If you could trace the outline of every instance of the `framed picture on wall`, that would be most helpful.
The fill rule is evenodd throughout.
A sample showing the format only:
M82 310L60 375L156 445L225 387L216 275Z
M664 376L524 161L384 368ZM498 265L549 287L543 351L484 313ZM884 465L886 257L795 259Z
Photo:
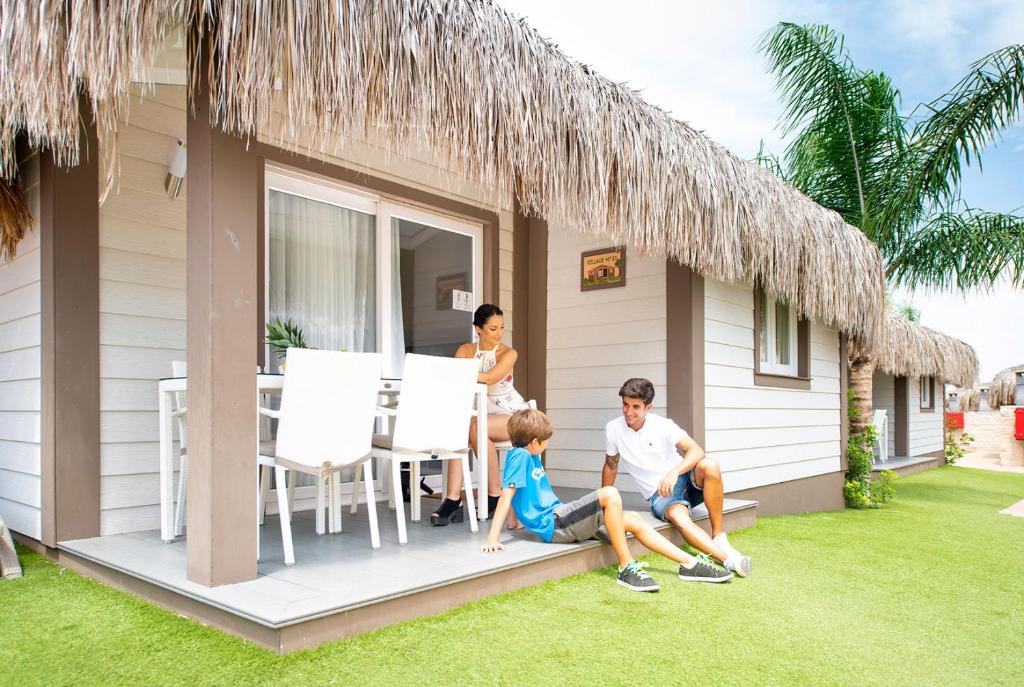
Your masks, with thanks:
M436 282L436 310L453 310L453 291L468 291L468 273L458 273L448 275L438 276Z
M582 253L581 258L580 285L581 291L585 291L626 286L626 255L624 246L619 246L589 251Z

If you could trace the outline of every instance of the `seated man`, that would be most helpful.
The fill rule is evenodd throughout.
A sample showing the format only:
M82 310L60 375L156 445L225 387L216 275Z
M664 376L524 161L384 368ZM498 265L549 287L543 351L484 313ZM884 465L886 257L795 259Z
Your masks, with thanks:
M606 424L606 458L602 473L602 486L614 485L620 459L624 462L655 516L674 525L690 545L722 562L727 569L745 577L751 573L751 559L732 548L722 527L723 487L720 467L714 459L705 457L701 447L673 421L650 412L655 394L653 385L648 379L632 378L625 382L619 392L622 402L622 416ZM703 502L707 506L712 532L711 537L691 519L690 510Z
M484 552L496 552L504 549L499 540L504 520L511 508L527 530L549 543L567 543L583 541L594 537L603 527L619 561L617 583L632 591L647 592L657 591L661 587L642 569L647 565L634 559L627 544L626 533L631 532L641 544L679 564L678 575L681 580L718 583L730 580L734 575L710 563L705 555L703 560L694 558L671 543L636 513L623 511L620 495L614 487L606 486L569 503L561 503L552 489L540 458L553 432L550 422L541 411L525 408L514 413L508 421L509 435L515 447L508 453L502 479L502 490L493 518Z

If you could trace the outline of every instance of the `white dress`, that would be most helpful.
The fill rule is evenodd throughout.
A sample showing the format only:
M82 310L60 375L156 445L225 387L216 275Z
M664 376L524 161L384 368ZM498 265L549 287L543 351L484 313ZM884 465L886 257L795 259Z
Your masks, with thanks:
M515 389L513 383L513 375L511 371L506 377L488 386L488 414L511 414L528 407L528 403L523 398ZM480 373L486 373L496 366L496 349L485 351L481 350L478 343L474 357L480 361Z

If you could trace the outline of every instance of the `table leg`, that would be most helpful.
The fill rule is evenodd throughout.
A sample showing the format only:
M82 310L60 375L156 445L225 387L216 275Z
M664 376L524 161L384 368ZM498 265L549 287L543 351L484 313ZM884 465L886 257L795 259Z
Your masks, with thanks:
M476 449L479 499L478 508L479 518L485 521L488 517L488 476L489 464L487 448L487 398L486 393L477 392L477 428Z
M170 392L161 391L158 395L159 420L160 484L160 509L161 539L165 542L173 541L174 537L173 528L173 461L172 457L173 441L173 419L170 412L171 404Z

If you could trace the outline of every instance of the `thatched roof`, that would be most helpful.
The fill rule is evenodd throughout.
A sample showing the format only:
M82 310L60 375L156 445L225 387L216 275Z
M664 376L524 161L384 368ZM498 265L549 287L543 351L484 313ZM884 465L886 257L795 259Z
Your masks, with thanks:
M970 345L935 330L910 321L898 315L890 313L886 319L884 328L873 354L877 369L893 375L911 377L934 376L946 382L962 386L971 386L978 376L978 363L976 353Z
M980 410L980 390L976 387L959 387L952 392L957 396L958 400L959 411L964 412L972 412Z
M28 209L20 186L17 181L0 178L0 261L8 261L14 259L18 242L22 239L32 223L32 218Z
M75 87L78 82L94 103L101 131L112 131L126 113L132 64L147 64L169 28L206 12L212 22L211 116L222 129L245 136L270 129L276 104L285 114L284 131L302 131L316 148L335 148L339 136L358 138L371 132L388 136L399 150L411 145L426 146L447 157L448 166L498 194L514 188L524 209L556 225L628 245L641 254L673 258L697 271L730 282L762 283L769 292L790 301L803 314L871 342L879 330L884 299L880 258L873 244L860 232L757 165L737 157L628 89L573 61L528 26L488 0L381 0L369 3L312 2L305 12L295 12L293 3L250 3L239 0L188 0L183 9L169 0L124 0L98 12L72 12L66 17L66 3L52 3L44 17L4 3L0 111L0 173L10 175L14 133L25 129L33 146L50 146L68 163L77 159Z
M1004 405L1014 405L1017 384L1016 379L1016 373L1024 370L1024 365L1018 365L1006 368L997 373L994 377L989 388L988 397L989 404L993 409L997 409Z

